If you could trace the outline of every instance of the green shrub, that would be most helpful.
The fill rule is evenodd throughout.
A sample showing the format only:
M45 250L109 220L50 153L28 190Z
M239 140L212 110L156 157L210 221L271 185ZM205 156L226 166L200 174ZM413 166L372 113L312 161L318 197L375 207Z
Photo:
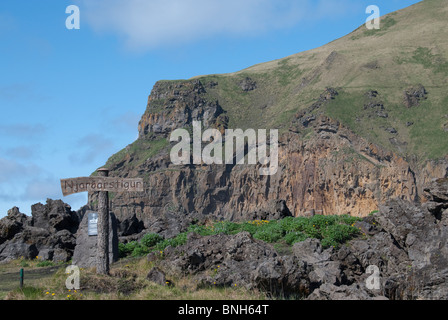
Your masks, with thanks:
M243 231L248 232L252 235L253 235L257 232L260 227L261 226L259 226L253 223L249 222L245 222L240 225L240 230Z
M125 244L120 242L118 245L118 249L119 257L121 258L126 256L126 246Z
M186 232L178 234L175 238L171 239L170 244L171 246L176 247L185 244L187 241L188 232Z
M214 230L215 230L214 234L222 233L227 235L234 234L238 233L242 231L242 227L241 224L236 223L227 221L221 221L223 222L218 222L214 224Z
M192 225L188 228L187 232L190 233L194 232L202 236L206 236L215 234L215 230L214 232L213 228L199 225Z
M323 248L335 247L335 248L339 246L339 245L334 239L330 238L325 238L321 240L321 244Z
M163 251L166 247L170 246L175 247L185 244L187 241L187 235L191 232L186 231L188 232L181 233L176 236L176 237L169 239L164 240L158 243L154 248L158 251Z
M125 244L121 243L120 242L118 246L119 252L119 256L121 257L125 257L132 254L136 247L140 245L139 244L137 241L132 241Z
M136 257L142 256L148 254L150 251L151 250L147 247L143 245L139 244L139 245L135 247L131 254L131 256Z
M253 235L254 238L267 242L271 243L279 241L282 237L282 233L279 232L275 230L262 230L264 229L260 230Z
M267 242L271 243L280 241L283 237L285 233L283 229L281 224L279 224L275 221L271 221L271 222L267 224L261 225L258 227L259 229L253 236L257 239Z
M337 217L340 219L340 222L349 225L351 225L358 221L359 221L363 220L361 218L348 215L342 215Z
M202 236L207 236L219 234L225 234L229 235L238 233L244 231L248 232L256 239L271 243L285 243L290 245L308 238L315 238L321 240L322 246L325 248L332 246L336 247L352 238L359 233L358 229L352 226L356 222L362 219L348 215L334 216L316 215L312 217L287 217L278 221L272 221L258 220L239 223L226 221L216 222L209 226L195 224L190 226L187 231L179 234L175 237L170 239L165 239L160 235L153 233L146 234L139 242L133 241L126 244L119 243L119 249L120 257L131 256L141 256L155 250L162 251L169 246L176 247L186 243L188 234L194 232Z
M349 240L359 233L358 229L350 225L342 224L335 224L325 229L323 233L322 246L325 247L333 246L337 247L338 245L343 243Z
M296 232L291 232L286 234L284 238L285 242L290 245L293 245L294 243L303 241L307 239L308 237L303 233L299 231L294 231Z
M164 240L164 239L161 235L154 233L149 233L145 235L144 235L140 241L140 243L148 248L155 246L158 243Z

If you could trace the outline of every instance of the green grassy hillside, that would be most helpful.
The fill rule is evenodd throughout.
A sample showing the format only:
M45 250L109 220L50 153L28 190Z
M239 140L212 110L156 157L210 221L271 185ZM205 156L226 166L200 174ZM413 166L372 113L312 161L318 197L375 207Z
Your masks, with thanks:
M217 101L226 112L229 128L279 129L281 133L287 131L298 112L312 106L327 88L333 88L339 93L336 97L310 113L323 113L337 120L365 139L401 156L421 162L446 157L448 150L448 0L425 0L409 7L382 17L380 30L368 30L364 24L351 33L324 46L277 60L256 65L235 73L198 76L189 80L200 80L206 92L200 95L207 101ZM156 137L151 131L144 141L138 140L109 159L106 166L113 168L121 166L126 160L133 160L133 165L139 164L156 155L169 144L165 137ZM152 98L144 115L159 114L172 107L166 99L158 96ZM159 88L186 82L186 80L159 81ZM248 78L253 87L248 90L242 85Z
M334 87L339 93L336 99L325 105L324 113L340 121L360 135L386 148L405 156L415 154L421 159L433 159L442 157L448 153L448 94L447 90L448 68L448 2L444 0L426 0L412 6L382 17L380 30L369 30L363 25L353 32L324 46L274 61L257 65L236 73L195 77L206 85L212 81L220 84L206 89L210 99L217 99L229 116L229 127L240 128L272 128L287 129L294 114L315 102L326 87ZM407 107L404 93L420 85L426 89L426 95L415 106ZM383 117L373 114L371 108L365 106L370 102L366 96L368 91L376 91L377 95L372 101L381 103ZM256 90L243 91L239 85L247 76L256 82Z

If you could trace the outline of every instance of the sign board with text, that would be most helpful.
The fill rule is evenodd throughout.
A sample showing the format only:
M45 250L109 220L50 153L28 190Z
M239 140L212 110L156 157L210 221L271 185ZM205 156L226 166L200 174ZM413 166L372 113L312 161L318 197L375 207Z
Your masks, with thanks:
M61 187L63 195L65 196L81 192L102 192L106 191L115 192L140 192L144 191L143 186L143 178L125 178L103 177L78 177L80 178L61 179Z
M128 178L108 177L109 170L106 168L101 168L97 170L99 176L91 177L82 177L60 180L62 192L64 196L82 192L96 192L98 195L98 211L88 216L88 236L97 236L97 245L96 268L97 274L109 274L109 266L110 262L109 255L110 232L109 217L109 197L108 192L143 192L143 178Z
M96 212L91 212L89 213L88 214L88 220L87 218L88 226L88 235L91 236L97 236L98 234L98 213Z

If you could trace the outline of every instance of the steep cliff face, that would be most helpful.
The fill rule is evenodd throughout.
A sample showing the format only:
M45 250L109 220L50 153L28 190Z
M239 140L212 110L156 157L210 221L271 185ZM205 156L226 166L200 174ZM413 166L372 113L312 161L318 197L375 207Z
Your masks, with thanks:
M148 100L147 108L139 124L139 139L111 157L106 164L112 176L145 178L146 192L127 194L111 194L111 206L119 221L123 221L123 234L131 234L130 230L181 230L189 220L207 216L216 219L248 219L290 212L294 215L337 214L367 215L390 198L421 202L423 189L433 178L448 177L448 133L446 129L448 114L448 96L445 89L448 84L448 46L446 40L448 2L440 0L425 1L381 18L381 30L368 30L362 26L348 35L319 48L255 66L231 74L202 76L190 80L160 81L154 87ZM258 171L261 165L172 165L169 155L173 143L169 142L170 133L176 128L184 128L192 134L194 120L201 121L203 130L216 127L222 134L227 129L279 129L279 160L277 173L271 176L261 176ZM88 201L95 207L95 194Z
M399 198L411 201L419 201L424 185L432 179L445 176L448 166L446 161L413 163L362 138L337 121L330 118L320 111L327 102L338 97L335 89L326 89L313 105L291 117L289 129L281 133L279 139L279 168L276 174L269 176L261 176L258 170L261 165L172 165L169 154L171 145L167 142L161 147L155 142L168 140L170 131L177 127L191 128L191 120L199 120L208 126L226 129L227 123L222 120L226 114L216 101L207 101L207 90L198 79L172 83L161 83L155 86L149 99L148 108L139 125L140 138L118 157L111 158L108 165L113 176L145 178L146 192L117 194L111 196L112 209L120 222L132 216L143 222L144 227L154 230L165 229L161 220L180 229L185 217L206 216L215 219L250 219L288 209L294 216L318 214L349 214L357 216L365 216L378 209L380 204L391 198ZM151 157L145 158L146 152L134 146L145 146L147 151L158 152ZM279 203L286 204L287 209L279 207ZM95 203L93 194L90 202Z

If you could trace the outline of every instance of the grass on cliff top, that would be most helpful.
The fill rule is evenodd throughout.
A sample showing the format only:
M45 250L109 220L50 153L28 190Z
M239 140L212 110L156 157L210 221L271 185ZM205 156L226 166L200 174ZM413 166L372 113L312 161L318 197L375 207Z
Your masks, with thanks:
M134 142L110 157L104 166L112 170L118 167L123 163L127 161L129 166L133 167L137 167L144 163L147 160L153 157L169 145L169 141L165 138L162 137L154 140L144 139L138 139ZM95 171L92 175L96 175Z
M186 243L188 234L194 232L202 236L207 236L221 234L225 234L230 235L245 231L250 233L254 238L269 243L282 250L292 245L297 242L303 241L309 238L315 238L321 240L323 248L333 247L337 247L356 236L360 234L359 229L354 226L355 222L360 221L361 218L344 215L330 215L328 216L318 215L309 218L305 217L288 217L278 221L258 220L238 223L226 221L217 222L207 225L191 225L186 232L181 233L175 237L170 239L165 239L161 236L157 234L151 233L146 234L139 242L135 241L124 244L120 242L119 247L120 257L132 256L136 257L145 255L152 251L162 251L169 246L176 247Z
M443 158L448 153L448 96L445 89L448 81L448 43L446 36L448 12L448 2L444 0L427 0L381 17L381 30L369 30L363 25L351 33L321 47L277 60L259 64L234 73L196 77L205 83L213 80L219 84L207 90L211 100L218 100L230 119L229 126L236 128L287 128L294 113L311 105L327 87L337 88L342 93L322 110L326 114L339 120L344 125L369 141L380 145L387 150L396 152L402 156L416 155L422 160ZM378 90L389 118L368 117L364 109L365 93L369 90ZM405 89L421 84L428 90L427 99L418 106L406 108L403 101ZM257 89L245 93L238 85L246 76L257 82ZM392 136L384 130L392 126L399 132ZM410 127L405 126L409 122L415 122Z
M325 106L325 111L327 115L343 123L354 132L370 141L374 141L387 150L392 150L403 157L411 154L416 155L421 159L439 159L445 157L448 151L448 104L448 96L444 93L442 88L426 88L429 92L427 99L421 100L419 105L408 108L401 103L402 95L394 97L390 88L377 89L379 93L377 100L384 104L384 112L388 114L387 118L377 117L374 110L364 109L365 100L365 90L353 89L340 90L338 97ZM394 128L397 133L390 133L387 128Z

